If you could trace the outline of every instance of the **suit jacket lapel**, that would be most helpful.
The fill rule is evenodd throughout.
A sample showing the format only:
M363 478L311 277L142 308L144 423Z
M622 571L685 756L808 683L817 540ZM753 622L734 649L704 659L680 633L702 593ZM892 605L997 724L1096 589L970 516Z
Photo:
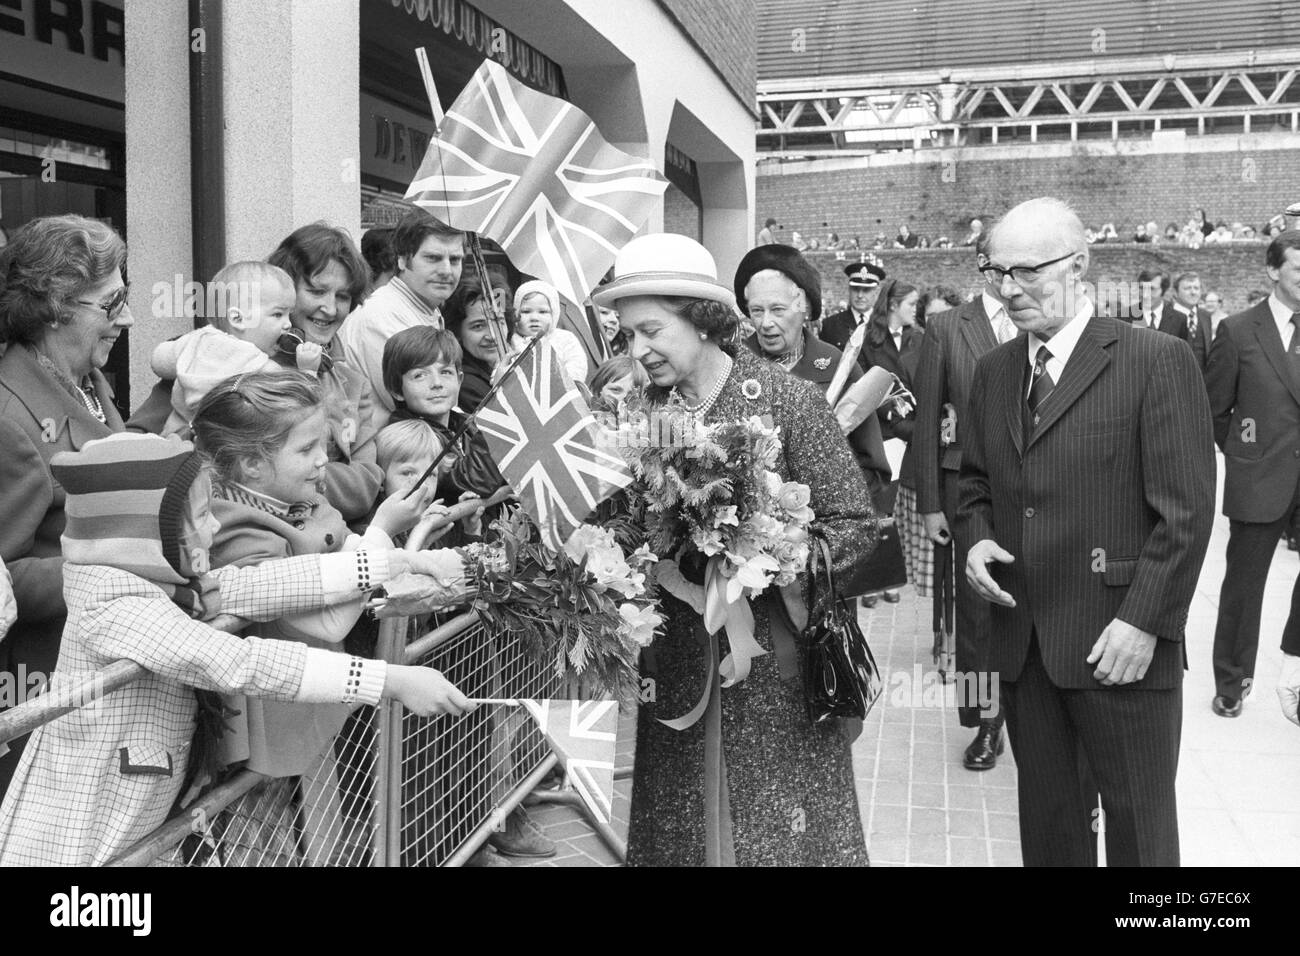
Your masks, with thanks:
M992 328L990 318L985 314L982 297L976 299L961 315L962 321L960 326L964 338L976 359L995 348L999 344Z
M1092 317L1075 347L1060 380L1040 407L1039 421L1033 429L1029 445L1038 440L1078 399L1109 363L1111 357L1104 347L1118 338L1113 329L1107 328L1108 322L1098 317Z
M993 394L1000 395L1006 422L1019 458L1023 458L1025 449L1023 416L1025 404L1025 395L1022 387L1024 379L1024 369L1027 364L1027 335L1021 334L1013 341L1014 345L1001 360L1002 383L993 390Z
M1291 370L1285 347L1272 316L1272 311L1266 298L1261 304L1262 308L1254 318L1254 332L1266 357L1295 400L1300 403L1300 384ZM1300 349L1300 329L1293 336L1292 346Z

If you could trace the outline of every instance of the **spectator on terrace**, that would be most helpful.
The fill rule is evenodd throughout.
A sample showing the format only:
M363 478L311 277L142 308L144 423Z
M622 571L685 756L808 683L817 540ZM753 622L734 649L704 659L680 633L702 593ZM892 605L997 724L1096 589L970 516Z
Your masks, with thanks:
M1211 234L1216 227L1209 221L1204 209L1198 208L1196 211L1197 215L1191 220L1191 224L1195 226L1203 236L1207 236Z

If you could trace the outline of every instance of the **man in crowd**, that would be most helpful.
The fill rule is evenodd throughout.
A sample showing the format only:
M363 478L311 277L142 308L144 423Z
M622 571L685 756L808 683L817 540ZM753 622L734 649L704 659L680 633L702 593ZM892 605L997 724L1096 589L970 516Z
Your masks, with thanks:
M1238 717L1253 682L1265 582L1280 539L1300 508L1300 230L1292 229L1275 237L1267 248L1264 264L1273 289L1267 298L1244 311L1223 320L1212 346L1205 377L1214 419L1214 437L1225 458L1223 512L1231 524L1213 650L1216 695L1211 707L1221 717ZM1282 634L1284 657L1283 686L1300 687L1300 577L1293 590L1290 614ZM1296 721L1294 706L1286 716Z
M777 220L770 217L765 220L763 228L759 231L756 245L760 246L765 245L777 243L774 233L774 227L777 227Z
M866 323L874 306L881 282L886 278L886 273L878 258L867 253L861 262L848 264L844 269L848 279L850 308L826 318L823 322L820 336L823 341L843 352L850 336L856 328ZM859 364L866 368L864 357L859 352Z
M1153 269L1143 269L1137 277L1139 298L1138 307L1132 317L1134 322L1155 330L1160 330L1166 322L1165 307L1165 296L1169 287L1169 276L1162 271Z
M1201 298L1201 281L1195 272L1186 272L1175 277L1172 286L1173 290L1166 321L1160 329L1184 339L1191 346L1200 366L1204 370L1208 350L1206 346L1211 333L1211 315L1199 306Z
M938 546L954 545L950 529L957 524L958 481L964 431L968 426L970 391L978 358L1019 334L1000 299L998 281L986 281L980 295L971 301L929 319L923 341L916 387L917 419L911 446L915 458L918 507L929 538ZM992 687L981 651L988 652L989 605L977 597L965 579L966 552L960 540L954 544L956 579L955 642L959 722L965 728L978 728L977 735L964 753L963 766L974 771L992 769L1003 746L1001 709L978 699L977 689ZM977 260L983 263L984 243L977 247ZM981 703L989 709L982 714Z
M393 399L382 377L383 346L391 336L402 330L420 325L441 329L443 325L440 308L459 284L464 258L465 233L445 225L426 212L418 209L407 214L395 229L392 238L392 250L396 257L397 272L386 284L378 288L344 322L338 334L348 363L366 375L376 401L391 413L394 408Z
M1009 211L989 237L986 277L996 281L1012 321L1024 334L986 354L978 363L971 390L969 428L964 427L958 532L969 548L966 574L977 595L991 603L988 668L1000 676L1000 698L1018 766L1021 850L1026 865L1096 865L1095 791L1101 791L1109 865L1178 865L1179 854L1175 785L1182 721L1183 640L1188 612L1212 526L1215 480L1210 411L1200 370L1185 344L1098 315L1084 290L1090 256L1079 217L1059 199L1028 200ZM1096 783L1093 792L1083 784L1087 772Z

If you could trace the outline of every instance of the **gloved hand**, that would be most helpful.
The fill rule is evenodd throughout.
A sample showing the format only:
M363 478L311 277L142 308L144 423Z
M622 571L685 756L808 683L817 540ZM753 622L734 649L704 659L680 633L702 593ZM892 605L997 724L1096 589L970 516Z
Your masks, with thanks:
M1297 710L1300 706L1300 656L1284 654L1278 685L1277 692L1283 715L1294 724L1300 727L1300 715Z

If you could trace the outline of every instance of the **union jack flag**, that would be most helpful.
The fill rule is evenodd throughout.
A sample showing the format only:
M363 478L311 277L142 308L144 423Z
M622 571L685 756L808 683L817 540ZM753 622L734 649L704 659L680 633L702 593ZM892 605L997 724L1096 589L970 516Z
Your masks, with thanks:
M548 279L570 301L580 306L623 247L647 219L668 185L650 161L627 154L606 143L589 117L569 103L521 85L497 62L485 60L447 113L440 136L433 140L405 197L457 229L477 232L499 242L520 271Z
M631 471L620 456L599 448L595 421L581 393L568 380L549 342L538 340L522 361L502 382L496 394L476 412L476 420L502 475L516 492L524 508L537 525L547 545L557 551L600 501L632 482Z
M532 700L522 699L518 702L534 717L566 772L567 781L580 795L590 810L606 823L611 821L617 739L618 705L616 701L558 700Z

